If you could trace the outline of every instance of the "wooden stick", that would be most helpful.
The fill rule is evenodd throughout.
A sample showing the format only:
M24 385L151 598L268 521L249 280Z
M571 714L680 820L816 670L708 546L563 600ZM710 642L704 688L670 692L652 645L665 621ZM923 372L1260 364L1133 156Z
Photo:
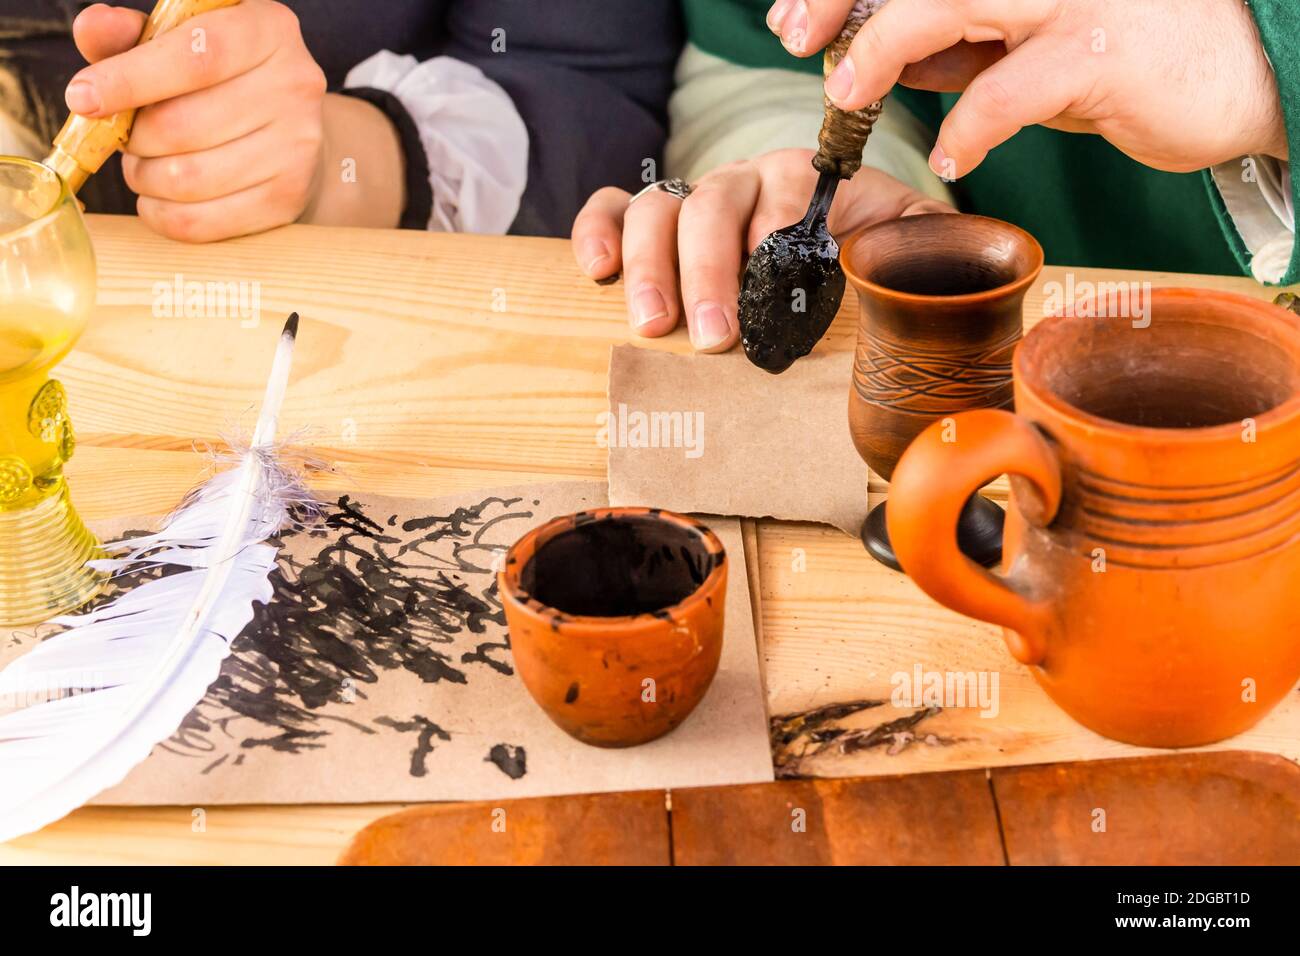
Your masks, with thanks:
M819 149L813 160L814 167L821 173L832 173L843 179L850 179L862 165L862 154L868 138L880 114L883 101L876 101L857 111L847 112L835 106L829 98L825 98L825 115L819 137ZM825 50L823 67L824 77L828 77L844 56L857 33L866 20L883 6L884 0L857 0L841 33Z
M129 109L104 118L93 119L72 113L55 139L52 151L43 163L60 175L74 193L96 172L113 153L126 147L137 110ZM167 32L192 17L211 10L235 5L240 0L158 0L142 31L137 46Z

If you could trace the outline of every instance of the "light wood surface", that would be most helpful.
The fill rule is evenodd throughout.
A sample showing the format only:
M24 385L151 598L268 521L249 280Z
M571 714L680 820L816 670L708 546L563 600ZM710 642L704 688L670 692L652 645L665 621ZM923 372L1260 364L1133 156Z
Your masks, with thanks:
M196 447L250 426L281 322L294 309L305 318L283 425L331 466L318 476L321 486L420 496L532 480L604 477L605 452L597 443L597 414L604 409L609 346L629 340L621 284L597 285L579 274L566 242L298 226L218 245L188 246L159 238L131 217L91 217L100 270L98 314L88 333L57 374L69 389L80 445L69 471L77 503L88 519L166 511L202 476L206 461ZM892 674L910 669L996 671L1000 679L1000 712L994 720L954 708L924 720L908 735L849 755L824 754L805 768L820 775L887 774L1122 756L1141 751L1094 736L1057 710L1005 650L995 629L939 608L902 577L872 562L855 539L821 526L747 521L746 547L761 606L760 637L770 713L785 714L845 701L890 698ZM356 829L397 807L204 807L203 830L195 830L194 808L84 809L41 832L0 846L0 863L331 863ZM262 321L242 323L239 316L155 315L156 283L173 284L178 273L185 281L258 283ZM1293 692L1283 706L1251 732L1222 745L1300 758L1300 694ZM1075 281L1123 279L1271 294L1247 279L1075 270ZM856 305L851 292L822 348L852 348ZM1026 303L1027 325L1042 314L1044 283L1065 281L1065 268L1049 267ZM899 715L887 705L862 711L847 722L869 727ZM682 331L644 346L688 353Z

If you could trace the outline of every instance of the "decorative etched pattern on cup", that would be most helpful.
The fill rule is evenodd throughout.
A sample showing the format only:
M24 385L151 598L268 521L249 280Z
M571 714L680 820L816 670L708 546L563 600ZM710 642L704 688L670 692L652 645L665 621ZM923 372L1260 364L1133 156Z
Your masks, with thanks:
M993 345L967 350L947 348L929 349L914 343L897 343L861 328L853 372L854 388L862 401L894 410L929 416L941 416L975 408L1010 408L1013 399L1012 356L1021 337L1019 329Z

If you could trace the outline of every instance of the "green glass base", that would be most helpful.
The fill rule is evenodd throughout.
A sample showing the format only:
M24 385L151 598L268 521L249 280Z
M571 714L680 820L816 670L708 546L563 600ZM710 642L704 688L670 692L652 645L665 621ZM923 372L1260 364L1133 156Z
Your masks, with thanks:
M72 505L66 482L61 481L59 490L35 505L18 511L0 511L0 627L33 624L77 608L96 596L108 577L85 566L86 562L102 555L98 542L82 522Z

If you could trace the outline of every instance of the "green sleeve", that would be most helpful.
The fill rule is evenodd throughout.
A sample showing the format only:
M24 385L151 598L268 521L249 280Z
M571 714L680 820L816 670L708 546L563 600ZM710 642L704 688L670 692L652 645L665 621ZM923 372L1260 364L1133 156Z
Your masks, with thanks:
M1300 144L1300 2L1296 0L1246 0L1259 30L1265 51L1274 69L1281 100L1288 143L1292 151ZM1250 275L1250 254L1227 210L1224 202L1207 169L1203 174L1207 184L1213 209L1232 251L1245 272ZM1300 241L1293 245L1291 261L1280 282L1286 286L1300 281ZM1291 190L1295 208L1300 210L1300 162L1293 156L1289 165Z

